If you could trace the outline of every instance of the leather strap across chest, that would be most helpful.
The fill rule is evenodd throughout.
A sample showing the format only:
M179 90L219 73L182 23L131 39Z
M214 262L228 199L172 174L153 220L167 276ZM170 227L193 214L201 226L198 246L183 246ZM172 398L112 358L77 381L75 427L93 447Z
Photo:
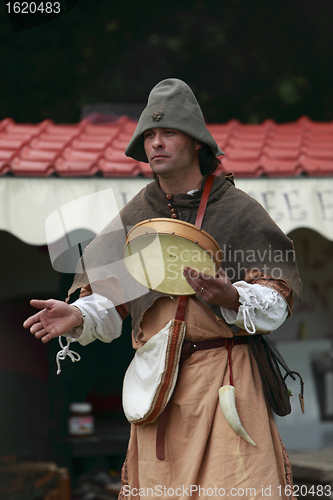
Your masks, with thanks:
M202 224L209 197L214 180L215 176L213 175L209 175L206 180L196 218L194 225L201 229ZM187 300L187 295L183 296L180 296L178 306L176 313L175 319L182 321L184 320L185 308Z
M201 229L204 216L208 201L211 190L214 180L215 176L213 175L209 175L206 180L202 196L198 210L195 222L195 226L196 226Z
M174 393L175 389L169 401L164 410L159 417L156 438L156 457L160 460L165 460L165 435L168 418L172 403ZM223 341L227 339L213 339L211 340L194 343L184 340L179 366L178 377L183 363L195 350L209 349L217 347L224 346L224 342L222 345L217 345L216 341ZM215 175L209 175L206 180L197 215L196 217L195 226L201 228L211 189ZM180 296L176 313L175 319L180 321L184 320L185 309L187 301L187 295L183 296Z

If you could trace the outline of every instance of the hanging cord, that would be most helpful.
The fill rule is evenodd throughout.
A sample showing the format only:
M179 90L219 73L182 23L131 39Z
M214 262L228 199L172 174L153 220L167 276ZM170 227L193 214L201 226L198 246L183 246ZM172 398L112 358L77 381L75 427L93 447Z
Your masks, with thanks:
M304 403L304 384L303 380L301 376L298 372L292 371L289 373L291 374L287 373L286 374L283 379L285 383L285 381L288 376L296 375L299 377L300 381L300 385L301 389L299 395L299 400L302 413L304 414L305 410Z
M233 346L233 341L231 345L229 344L227 338L226 340L226 347L228 354L229 369L230 373L230 385L232 386L234 385L233 382L232 368L231 357L231 350Z
M62 349L56 354L57 372L58 376L61 372L60 361L65 360L66 356L69 356L72 362L80 361L81 357L78 353L69 349L70 343L71 345L72 340L68 338L66 338L67 342L66 346L63 345L61 339L61 335L59 338L59 343Z
M243 317L245 330L250 334L252 334L256 333L256 329L253 321L251 317L250 312L248 307L245 307L242 312L243 312ZM252 328L252 331L249 329Z

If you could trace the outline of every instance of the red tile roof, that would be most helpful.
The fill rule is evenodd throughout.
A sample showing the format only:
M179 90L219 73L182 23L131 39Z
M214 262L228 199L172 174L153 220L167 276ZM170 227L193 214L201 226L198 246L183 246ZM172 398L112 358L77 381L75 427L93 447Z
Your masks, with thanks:
M11 174L18 176L28 176L45 177L53 174L63 177L85 176L89 177L98 174L105 177L133 177L137 176L152 177L150 165L125 157L124 150L136 126L136 122L126 117L121 117L118 121L107 124L92 124L87 119L73 125L56 125L50 119L37 124L18 124L9 118L0 121L0 175ZM302 117L297 122L281 124L268 120L261 124L241 124L236 119L224 124L211 124L207 126L226 155L220 158L222 163L217 172L234 172L237 177L257 177L263 175L271 177L293 177L302 174L313 176L333 176L333 122L323 123L313 122L306 117Z

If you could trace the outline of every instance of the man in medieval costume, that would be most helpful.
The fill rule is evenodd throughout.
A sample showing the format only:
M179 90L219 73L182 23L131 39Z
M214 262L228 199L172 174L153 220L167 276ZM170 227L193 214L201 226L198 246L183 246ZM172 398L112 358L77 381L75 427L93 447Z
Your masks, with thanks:
M191 89L179 79L167 79L154 86L131 140L126 149L126 155L151 165L155 179L128 203L116 218L86 248L69 294L80 288L80 298L72 304L53 300L30 302L41 311L25 321L24 326L43 342L62 335L85 346L96 339L109 342L121 335L123 317L131 313L133 346L137 353L159 357L169 347L167 337L172 339L174 351L179 353L168 368L169 360L162 364L162 373L146 373L149 386L151 405L146 415L135 415L134 401L139 377L133 370L125 377L126 389L124 394L125 412L132 424L127 456L123 469L121 498L203 498L225 496L240 498L288 498L291 484L290 466L267 400L258 367L250 346L252 339L277 329L291 313L294 293L301 296L301 285L294 257L292 243L256 201L235 187L232 174L210 177L219 164L217 157L223 153L206 127L201 109ZM217 241L224 253L219 271L213 276L184 267L181 272L193 291L185 300L176 293L163 293L137 284L121 263L126 235L131 228L142 221L160 218L184 221L199 226ZM155 407L159 387L167 368L174 378L161 407ZM198 224L198 213L201 209L201 220ZM201 208L205 196L207 205Z

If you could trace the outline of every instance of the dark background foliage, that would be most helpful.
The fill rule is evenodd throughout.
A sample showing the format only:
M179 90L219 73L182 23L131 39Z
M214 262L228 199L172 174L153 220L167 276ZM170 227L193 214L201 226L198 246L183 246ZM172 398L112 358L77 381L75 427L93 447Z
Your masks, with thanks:
M5 0L0 6L0 119L11 117L20 122L37 122L49 118L59 122L78 122L81 106L88 103L113 102L144 103L151 88L163 78L177 77L186 81L196 94L208 121L222 123L234 118L247 122L260 122L268 118L281 122L295 120L304 114L315 120L325 121L333 119L333 72L332 68L333 54L332 34L333 4L332 0L167 0L82 0L70 11L56 20L13 34L6 13Z

